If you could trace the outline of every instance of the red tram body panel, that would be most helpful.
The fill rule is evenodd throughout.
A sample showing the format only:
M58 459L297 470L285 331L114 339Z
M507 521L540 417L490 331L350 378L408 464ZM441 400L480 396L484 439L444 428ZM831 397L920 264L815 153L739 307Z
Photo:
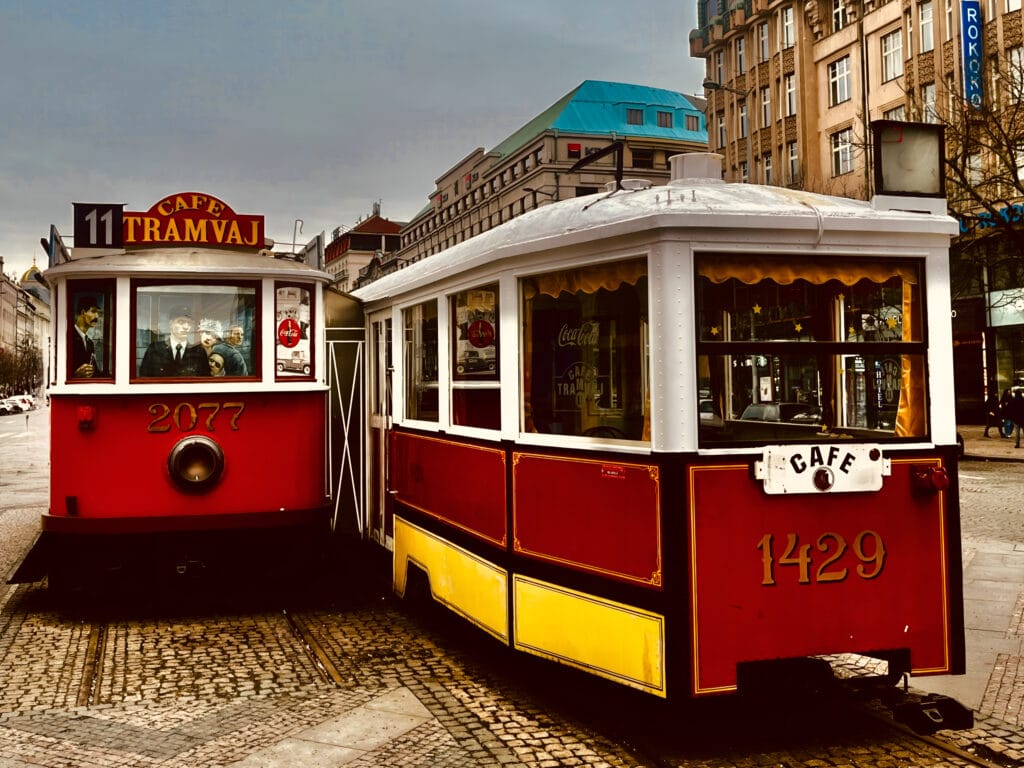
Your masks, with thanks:
M893 461L893 474L877 493L852 493L830 498L827 506L814 497L767 496L751 478L749 464L700 463L689 466L688 516L691 545L690 565L693 693L702 694L735 689L738 663L843 652L867 654L908 648L915 674L956 672L951 639L956 636L951 602L956 596L958 556L950 563L950 543L958 540L958 522L950 517L944 493L923 494L912 489L911 467L944 464L942 457L927 456Z
M325 443L300 425L325 424L325 392L253 393L215 391L183 394L156 393L107 397L83 396L53 396L51 403L51 486L50 511L43 521L44 530L68 532L138 532L308 523L314 513L322 519L327 501L323 479ZM221 482L204 493L192 493L177 486L171 476L167 461L176 443L192 435L206 435L220 445L225 458Z

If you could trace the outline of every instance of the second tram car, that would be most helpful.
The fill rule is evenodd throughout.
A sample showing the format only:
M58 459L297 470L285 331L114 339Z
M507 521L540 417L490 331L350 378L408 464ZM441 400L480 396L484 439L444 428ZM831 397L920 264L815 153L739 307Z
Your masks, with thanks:
M729 693L764 662L842 652L887 658L891 675L963 673L965 662L947 250L957 225L938 206L875 205L776 187L723 183L719 156L673 157L673 179L661 188L639 183L543 206L357 290L367 318L367 536L391 552L394 590L402 595L413 578L425 579L433 598L514 649L576 667L660 697Z

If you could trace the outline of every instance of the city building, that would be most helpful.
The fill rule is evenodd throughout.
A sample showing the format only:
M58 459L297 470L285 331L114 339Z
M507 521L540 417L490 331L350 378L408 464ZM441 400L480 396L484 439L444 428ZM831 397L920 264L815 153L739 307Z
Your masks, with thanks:
M389 271L390 266L396 263L396 254L400 246L400 232L405 222L394 222L381 216L381 205L379 201L374 201L370 215L358 222L352 228L338 227L333 231L331 240L325 248L325 270L334 277L334 287L345 292L353 289L361 272L365 270L376 277Z
M51 325L50 321L49 290L38 267L34 264L22 276L20 281L3 272L4 261L0 256L0 395L29 393L37 394L47 380L46 363L50 346Z
M1019 237L1024 171L1024 113L1018 113L1024 60L1020 0L809 0L698 0L698 28L690 32L690 54L705 60L709 150L725 155L726 177L866 199L872 195L872 157L869 124L880 119L946 124L947 190L951 214L960 218L963 235L954 242L954 344L957 373L958 415L965 420L980 417L986 389L1024 384L1024 268L1006 239ZM982 117L1002 126L1010 152L1000 152L977 128ZM1005 182L989 186L991 194L977 195L987 174L994 174ZM1007 174L1007 165L1017 166L1018 174ZM1015 266L1005 269L1008 252Z
M436 253L549 202L598 192L615 177L616 163L621 160L624 176L663 183L668 180L671 155L707 150L707 133L701 101L673 91L639 85L587 80L488 151L478 147L437 177L427 205L402 229L400 249L374 266L376 273L363 275L365 281ZM611 153L576 171L569 170L578 161L612 146L621 141L621 159Z

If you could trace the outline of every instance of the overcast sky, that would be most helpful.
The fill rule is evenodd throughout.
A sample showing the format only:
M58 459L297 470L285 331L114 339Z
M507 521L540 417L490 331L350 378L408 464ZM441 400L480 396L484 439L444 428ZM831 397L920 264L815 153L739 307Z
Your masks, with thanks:
M695 26L696 0L459 0L209 1L199 2L0 0L0 251L7 274L24 272L35 258L46 267L39 241L53 223L72 246L72 202L123 202L128 210L140 212L170 193L198 190L219 197L240 213L265 215L267 235L291 246L296 219L303 220L300 244L340 225L351 226L380 199L384 217L405 222L426 204L435 179L478 146L490 149L586 79L609 80L700 94L703 62L689 57L688 33Z

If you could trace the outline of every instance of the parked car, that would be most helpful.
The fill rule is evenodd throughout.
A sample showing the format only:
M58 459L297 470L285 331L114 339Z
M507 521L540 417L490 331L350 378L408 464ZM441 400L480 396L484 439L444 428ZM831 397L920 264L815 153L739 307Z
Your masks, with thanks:
M7 398L2 401L7 409L7 414L14 414L23 412L25 409L20 402L13 398Z
M793 423L798 424L818 424L821 417L820 407L812 404L785 402L762 402L748 405L744 410L740 418L746 420Z
M34 397L30 395L18 395L8 398L18 403L23 411L33 410L36 406Z

